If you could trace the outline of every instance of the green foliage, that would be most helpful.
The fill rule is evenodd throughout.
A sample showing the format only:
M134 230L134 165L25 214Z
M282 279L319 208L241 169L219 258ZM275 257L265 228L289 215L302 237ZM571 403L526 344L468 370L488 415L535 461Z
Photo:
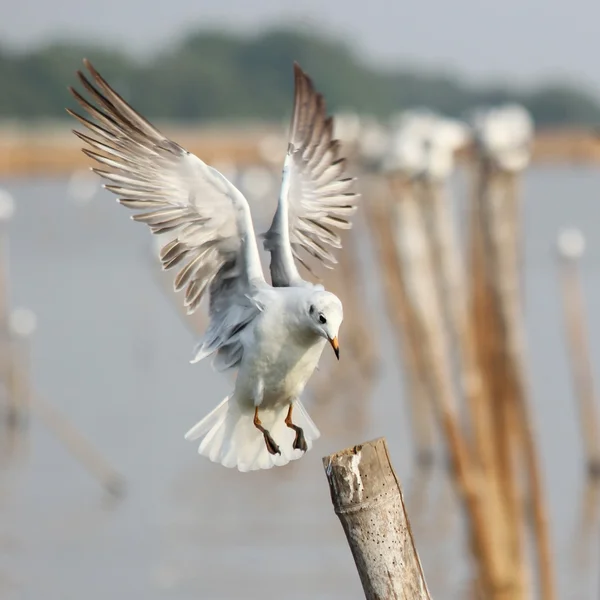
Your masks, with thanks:
M12 54L0 48L0 119L63 118L65 106L75 106L65 88L76 83L75 71L81 67L81 58L87 57L134 107L149 117L176 120L200 120L256 118L272 120L283 118L291 109L292 79L292 61L297 60L324 94L331 109L353 109L383 117L397 111L418 106L425 106L452 116L460 116L475 106L511 101L519 102L529 108L539 125L592 125L600 122L600 103L581 89L556 84L528 91L503 86L476 88L467 84L454 74L426 72L415 69L378 69L361 61L352 47L328 36L278 28L249 39L218 31L201 31L187 37L174 47L158 53L143 65L122 52L77 44L55 44L27 54Z

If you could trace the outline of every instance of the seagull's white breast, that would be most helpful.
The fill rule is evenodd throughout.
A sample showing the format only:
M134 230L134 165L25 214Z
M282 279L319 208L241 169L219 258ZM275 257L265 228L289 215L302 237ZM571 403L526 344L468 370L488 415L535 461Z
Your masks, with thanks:
M290 308L279 304L269 306L255 321L252 328L244 336L244 354L236 383L235 395L239 402L256 404L255 398L258 380L262 382L262 399L260 403L263 408L286 403L295 397L299 397L315 369L327 340L313 333L304 331L295 319L287 317L286 311Z

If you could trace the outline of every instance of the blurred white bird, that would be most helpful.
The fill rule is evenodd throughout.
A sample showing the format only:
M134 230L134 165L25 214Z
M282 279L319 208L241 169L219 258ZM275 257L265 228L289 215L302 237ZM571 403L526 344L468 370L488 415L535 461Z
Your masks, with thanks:
M534 133L534 123L528 111L522 106L515 104L507 104L505 105L491 108L474 110L471 120L477 142L484 156L501 169L511 172L521 171L528 166L531 156L531 145Z
M233 392L186 434L186 439L199 440L199 453L227 467L236 467L241 471L265 469L300 458L320 435L299 399L319 360L327 340L339 358L338 332L343 318L342 304L336 296L300 277L294 260L301 249L331 267L336 261L328 247L342 247L336 229L347 229L357 206L353 179L345 177L345 161L339 157L339 143L332 138L332 118L327 118L323 96L316 92L309 77L295 64L295 95L292 121L278 205L263 245L271 253L271 286L266 282L260 262L249 204L241 192L223 175L163 135L123 100L85 59L94 84L80 71L77 76L98 108L70 87L73 96L97 123L67 110L94 135L75 132L89 147L82 150L103 166L93 170L111 183L105 187L119 196L118 201L127 208L144 210L131 218L147 224L155 235L171 231L177 235L160 250L164 270L182 265L175 279L175 290L185 289L185 303L192 314L208 290L210 323L192 362L211 356L217 370L238 369Z
M434 181L442 181L449 177L455 166L455 152L469 140L470 136L469 128L465 123L439 115L428 109L411 109L394 116L391 121L393 132L385 168L391 170L399 170L410 177L424 177Z

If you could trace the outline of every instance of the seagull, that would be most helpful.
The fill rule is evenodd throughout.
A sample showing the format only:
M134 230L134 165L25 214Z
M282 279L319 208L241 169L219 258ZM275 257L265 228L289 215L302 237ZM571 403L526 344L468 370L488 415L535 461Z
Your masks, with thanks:
M330 269L337 263L332 250L342 248L338 230L349 229L360 195L354 190L355 178L346 177L346 160L340 156L340 142L333 138L333 118L327 115L324 99L298 64L294 62L294 103L277 207L269 230L260 237L270 256L271 284L266 281L261 264L249 203L243 194L222 173L162 134L115 91L86 58L84 62L89 74L76 73L89 99L72 87L68 88L87 116L66 109L87 131L73 131L85 144L82 151L99 164L91 169L108 182L103 186L118 196L117 201L125 207L141 210L130 218L147 225L154 234L169 233L169 240L159 251L163 270L179 267L174 282L175 292L185 289L184 300L188 315L195 311L206 294L209 298L209 323L194 352L193 363L212 356L212 366L219 372L237 371L233 392L184 435L199 444L197 452L214 462L243 472L282 466L303 456L321 434L299 399L328 342L339 360L338 334L344 316L341 300L322 286L301 278L297 263L310 270L305 259L310 255Z

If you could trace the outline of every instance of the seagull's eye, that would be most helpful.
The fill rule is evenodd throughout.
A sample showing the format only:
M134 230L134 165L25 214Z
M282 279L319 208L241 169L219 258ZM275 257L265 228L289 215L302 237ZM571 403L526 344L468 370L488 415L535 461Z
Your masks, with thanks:
M313 314L315 309L314 305L311 305L309 309L309 314Z
M325 324L327 321L324 315L322 314L320 314L319 317L319 321L323 324Z

